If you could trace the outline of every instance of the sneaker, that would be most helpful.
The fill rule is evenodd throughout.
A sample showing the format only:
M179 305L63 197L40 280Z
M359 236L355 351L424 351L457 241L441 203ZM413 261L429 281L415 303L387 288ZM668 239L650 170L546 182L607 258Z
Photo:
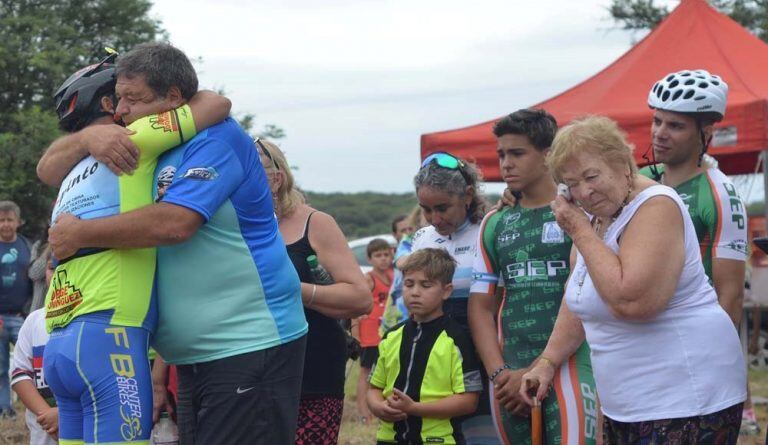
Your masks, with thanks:
M11 408L7 408L5 409L0 409L0 419L15 419L16 417L16 412Z
M754 420L743 418L742 417L742 421L739 435L751 436L755 436L759 435L761 430L757 422Z

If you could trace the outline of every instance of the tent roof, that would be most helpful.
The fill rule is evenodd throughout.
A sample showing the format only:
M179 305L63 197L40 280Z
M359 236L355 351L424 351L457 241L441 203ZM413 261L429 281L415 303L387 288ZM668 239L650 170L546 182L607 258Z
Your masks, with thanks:
M583 82L550 99L535 105L552 113L561 126L578 117L593 114L606 115L618 121L636 147L636 158L640 164L645 163L642 158L650 143L650 127L652 112L647 105L647 96L651 86L665 74L684 69L705 69L722 77L729 85L728 105L724 121L720 122L710 153L718 159L721 169L729 175L754 172L758 152L768 147L768 45L729 18L709 6L705 0L684 0L662 23L640 42L609 66ZM421 135L421 158L435 151L448 151L458 156L476 160L488 181L500 181L492 128L497 119L464 128Z

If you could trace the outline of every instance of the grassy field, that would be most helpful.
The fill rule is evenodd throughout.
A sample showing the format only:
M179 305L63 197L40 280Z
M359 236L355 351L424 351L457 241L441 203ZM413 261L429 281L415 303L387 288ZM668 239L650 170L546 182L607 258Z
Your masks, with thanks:
M365 425L357 421L357 410L355 404L355 387L359 371L359 368L355 362L351 367L347 380L344 412L339 441L340 445L375 444L376 423ZM23 407L18 405L16 411L20 413L14 421L0 420L0 445L19 445L29 443L23 414ZM740 445L765 445L765 427L768 423L768 405L757 405L756 407L759 424L762 430L759 436L742 437L739 442ZM750 371L750 385L753 396L768 398L768 372L758 372Z

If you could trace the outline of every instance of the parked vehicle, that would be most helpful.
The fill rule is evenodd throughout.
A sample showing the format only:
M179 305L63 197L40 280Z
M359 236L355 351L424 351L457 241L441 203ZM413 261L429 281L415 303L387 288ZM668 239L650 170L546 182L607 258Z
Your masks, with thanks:
M379 235L371 236L353 240L348 242L349 247L353 252L357 261L360 266L363 273L366 273L372 269L368 262L367 253L366 249L369 242L377 238L381 238L387 241L393 248L393 249L397 247L395 238L390 234L381 234Z

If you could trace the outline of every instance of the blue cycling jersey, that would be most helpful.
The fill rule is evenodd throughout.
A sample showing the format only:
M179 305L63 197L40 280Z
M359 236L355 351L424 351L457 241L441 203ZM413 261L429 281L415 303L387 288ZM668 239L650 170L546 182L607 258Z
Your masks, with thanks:
M233 119L229 119L198 134L189 142L163 155L159 160L156 173L156 198L162 202L184 207L201 215L205 222L191 238L184 243L159 248L157 278L159 321L154 346L166 361L176 364L200 363L269 348L295 340L307 332L298 276L289 258L277 225L270 189L254 143Z

